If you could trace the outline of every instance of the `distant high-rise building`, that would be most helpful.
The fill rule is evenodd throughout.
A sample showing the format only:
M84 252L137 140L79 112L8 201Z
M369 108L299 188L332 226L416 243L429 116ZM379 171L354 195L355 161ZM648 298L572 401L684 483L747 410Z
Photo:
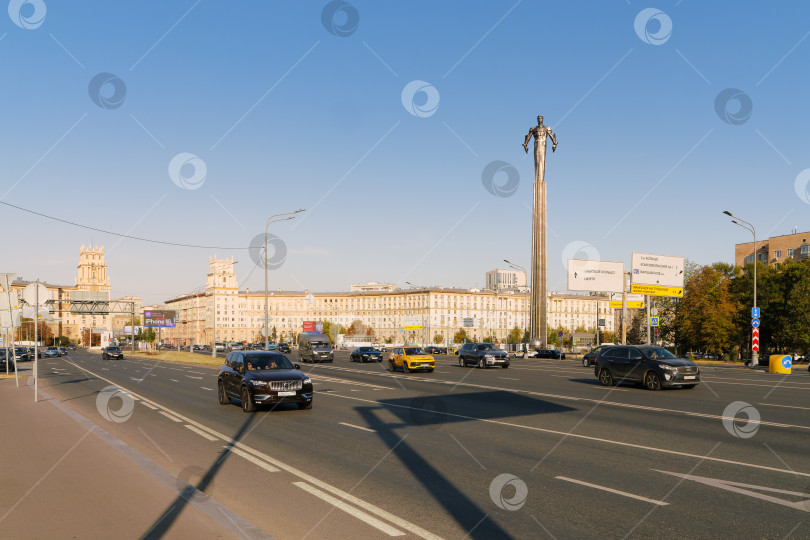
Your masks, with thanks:
M758 240L757 245L757 259L764 264L777 264L789 259L796 261L810 258L810 232L804 232L772 237ZM735 244L735 265L742 266L754 262L754 242Z
M517 270L506 270L496 269L486 273L486 289L494 291L505 290L511 290L523 292L528 291L527 276L525 272Z

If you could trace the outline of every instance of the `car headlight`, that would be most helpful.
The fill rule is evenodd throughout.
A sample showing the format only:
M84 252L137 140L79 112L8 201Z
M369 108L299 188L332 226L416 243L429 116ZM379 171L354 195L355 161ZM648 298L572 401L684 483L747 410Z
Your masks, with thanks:
M309 377L307 377L303 379L302 382L303 385L307 385L311 384L311 378Z
M488 355L490 354L484 356L485 361L486 360L492 360L494 359L493 355Z
M676 367L665 364L659 364L659 367L667 371L672 372L677 372L677 368Z

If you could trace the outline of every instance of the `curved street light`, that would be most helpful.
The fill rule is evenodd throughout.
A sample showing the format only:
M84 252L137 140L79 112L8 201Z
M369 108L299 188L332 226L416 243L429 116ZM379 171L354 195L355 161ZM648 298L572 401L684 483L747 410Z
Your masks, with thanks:
M734 215L729 211L723 211L723 214L727 215L732 218L732 223L741 227L747 230L753 234L754 243L753 280L753 307L757 308L757 274L758 250L756 232L754 225ZM752 351L751 369L758 369L759 357L758 351Z
M303 208L292 212L281 213L270 216L266 222L264 254L264 272L265 276L264 293L264 320L265 350L269 350L269 311L268 288L268 237L269 225L272 223L295 219L295 214L305 211Z

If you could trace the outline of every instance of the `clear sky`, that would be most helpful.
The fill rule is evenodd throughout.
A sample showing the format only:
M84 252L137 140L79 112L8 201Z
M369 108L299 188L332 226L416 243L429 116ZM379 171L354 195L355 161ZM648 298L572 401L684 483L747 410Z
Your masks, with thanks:
M523 138L541 113L560 144L547 158L549 289L565 291L565 258L597 257L630 263L632 251L681 256L697 262L733 261L733 244L751 237L720 212L727 209L755 224L761 237L810 230L809 154L810 3L801 0L780 2L626 1L309 1L291 2L194 0L121 2L13 0L0 23L0 62L3 67L0 115L0 201L95 228L175 243L229 248L189 248L134 241L64 224L2 205L2 271L58 283L73 284L80 245L105 245L113 296L136 295L155 303L204 285L210 256L235 257L240 288L262 289L263 275L247 249L272 214L306 208L295 220L270 226L286 248L286 259L270 271L271 288L347 291L350 283L370 281L468 287L483 286L485 273L508 259L527 267L530 259L533 162L522 150ZM495 160L512 166L520 178L515 190L503 171L486 188L481 173Z

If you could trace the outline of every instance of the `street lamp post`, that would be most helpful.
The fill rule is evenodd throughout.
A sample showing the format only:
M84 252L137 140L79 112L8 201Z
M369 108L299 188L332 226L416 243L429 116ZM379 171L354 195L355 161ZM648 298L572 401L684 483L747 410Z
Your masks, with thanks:
M528 272L521 266L504 259L503 261L510 265L513 269L517 269L523 271L528 277ZM526 308L526 318L525 322L527 332L529 329L529 302L527 297ZM531 334L527 337L531 340Z
M751 232L753 236L754 242L753 281L753 307L757 308L757 274L758 250L756 232L754 225L734 215L729 211L722 212L732 218L732 223L737 225ZM752 351L751 369L758 369L759 359L758 351Z
M268 232L270 223L294 219L296 214L304 211L304 209L300 209L292 212L276 214L269 217L266 223L264 254L264 279L265 283L264 290L264 327L263 332L265 336L265 350L269 350L269 327L268 282ZM282 216L289 216L287 217L280 217Z

